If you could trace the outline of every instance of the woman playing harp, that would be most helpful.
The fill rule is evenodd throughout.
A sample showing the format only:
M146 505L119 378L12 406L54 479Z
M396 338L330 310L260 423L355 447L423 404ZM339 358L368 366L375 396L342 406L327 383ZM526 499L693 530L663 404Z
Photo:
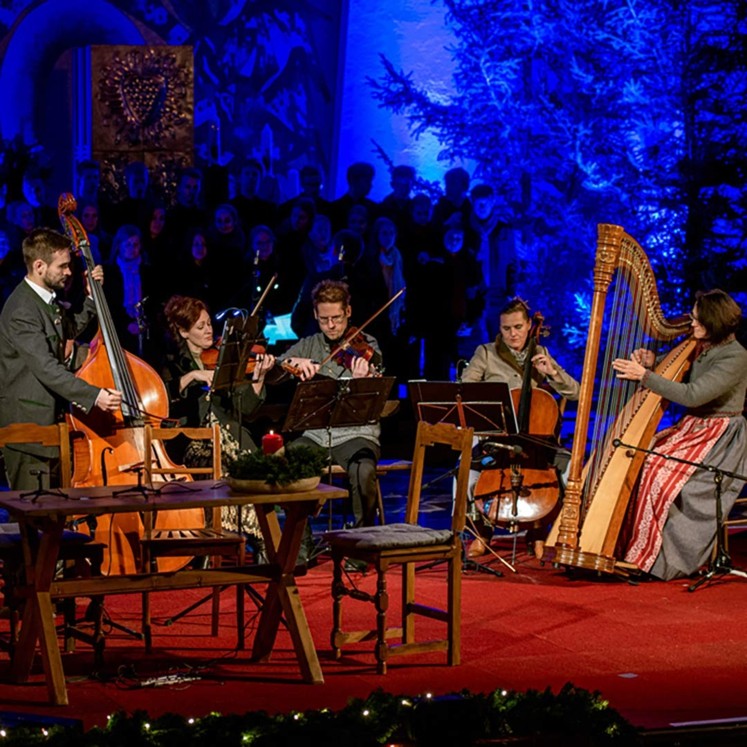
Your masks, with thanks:
M741 310L731 297L719 289L697 294L691 316L692 336L697 341L696 356L687 382L671 382L651 371L656 356L650 350L638 349L627 359L616 359L611 363L619 378L640 382L643 387L687 408L687 412L677 424L658 433L651 448L665 455L697 462L742 475L747 467L747 422L742 414L747 388L747 351L734 339L741 320ZM714 478L710 472L656 455L648 455L643 467L625 560L656 577L666 580L690 575L708 560L716 539ZM721 499L724 516L728 515L744 483L727 476L723 479Z

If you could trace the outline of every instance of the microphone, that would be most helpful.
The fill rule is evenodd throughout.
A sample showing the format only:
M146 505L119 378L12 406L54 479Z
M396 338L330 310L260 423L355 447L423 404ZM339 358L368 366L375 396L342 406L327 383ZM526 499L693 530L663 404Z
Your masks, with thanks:
M517 444L505 444L493 442L485 442L482 446L484 452L488 454L494 453L498 450L505 450L517 455L523 453L523 448Z
M457 382L461 383L462 377L464 370L468 365L469 361L465 359L459 359L456 364L456 376ZM460 366L462 367L460 372Z

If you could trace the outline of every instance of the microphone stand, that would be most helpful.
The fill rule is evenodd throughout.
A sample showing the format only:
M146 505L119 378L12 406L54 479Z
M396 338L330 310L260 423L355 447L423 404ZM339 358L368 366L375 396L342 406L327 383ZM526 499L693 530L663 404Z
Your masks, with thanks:
M724 476L747 482L747 476L719 468L712 465L671 456L658 451L624 443L619 439L614 439L611 444L615 447L621 447L657 456L663 459L688 465L712 473L714 477L716 504L716 537L715 553L708 565L707 571L694 583L688 587L688 592L693 592L716 576L729 575L736 575L747 579L747 572L734 568L724 541L724 536L722 500L722 485Z

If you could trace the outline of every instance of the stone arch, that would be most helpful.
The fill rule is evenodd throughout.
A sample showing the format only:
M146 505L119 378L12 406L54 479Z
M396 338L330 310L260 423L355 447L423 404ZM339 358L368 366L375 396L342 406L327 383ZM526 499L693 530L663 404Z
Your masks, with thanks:
M129 44L158 43L158 39L124 12L105 0L42 0L32 4L19 17L9 32L3 44L0 74L0 134L8 140L20 134L27 143L38 142L34 124L34 116L46 81L59 57L67 50L94 44Z

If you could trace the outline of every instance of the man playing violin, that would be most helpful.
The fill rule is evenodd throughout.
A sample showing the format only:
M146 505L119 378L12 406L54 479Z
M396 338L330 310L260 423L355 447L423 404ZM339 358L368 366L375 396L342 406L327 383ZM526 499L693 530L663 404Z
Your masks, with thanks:
M24 239L22 248L27 274L8 299L0 315L0 380L3 384L0 394L0 426L23 422L49 426L60 419L66 406L72 404L87 413L93 407L112 412L121 406L122 394L108 389L95 387L77 377L71 369L72 356L66 338L69 331L74 336L86 327L95 315L95 305L89 294L79 310L64 308L57 300L57 294L63 291L71 276L71 241L64 236L50 229L35 229ZM15 489L34 489L38 483L33 471L41 470L42 485L47 488L54 484L59 458L52 447L29 444L3 448L6 472L10 486ZM103 269L99 265L91 272L95 280L103 283Z
M326 360L345 338L348 331L351 314L350 292L346 283L334 280L323 280L312 289L312 299L315 318L319 325L320 331L295 343L280 359L294 366L303 380L309 380L318 374L332 378L362 378L378 375L375 364L380 363L380 352L376 340L370 335L359 333L367 349L359 355L353 354L344 359L339 356ZM330 432L326 429L306 430L300 438L289 444L289 448L304 443L330 448L332 459L346 469L350 486L353 512L356 525L368 526L374 524L377 502L376 468L380 453L380 426L376 424L347 427L332 427ZM372 363L366 358L373 352Z
M531 360L527 360L532 321L527 303L519 298L514 298L501 310L499 333L494 343L480 344L462 374L461 381L467 382L491 381L508 383L511 389L521 389L526 366L532 366L530 383L532 387L548 386L557 394L570 400L578 400L579 383L564 370L552 357L544 346L538 346ZM476 557L486 552L486 543L492 535L492 525L482 521L480 536L470 545L469 557ZM526 540L536 554L541 554L542 540L530 529ZM469 496L471 501L480 472L473 470L470 475Z

